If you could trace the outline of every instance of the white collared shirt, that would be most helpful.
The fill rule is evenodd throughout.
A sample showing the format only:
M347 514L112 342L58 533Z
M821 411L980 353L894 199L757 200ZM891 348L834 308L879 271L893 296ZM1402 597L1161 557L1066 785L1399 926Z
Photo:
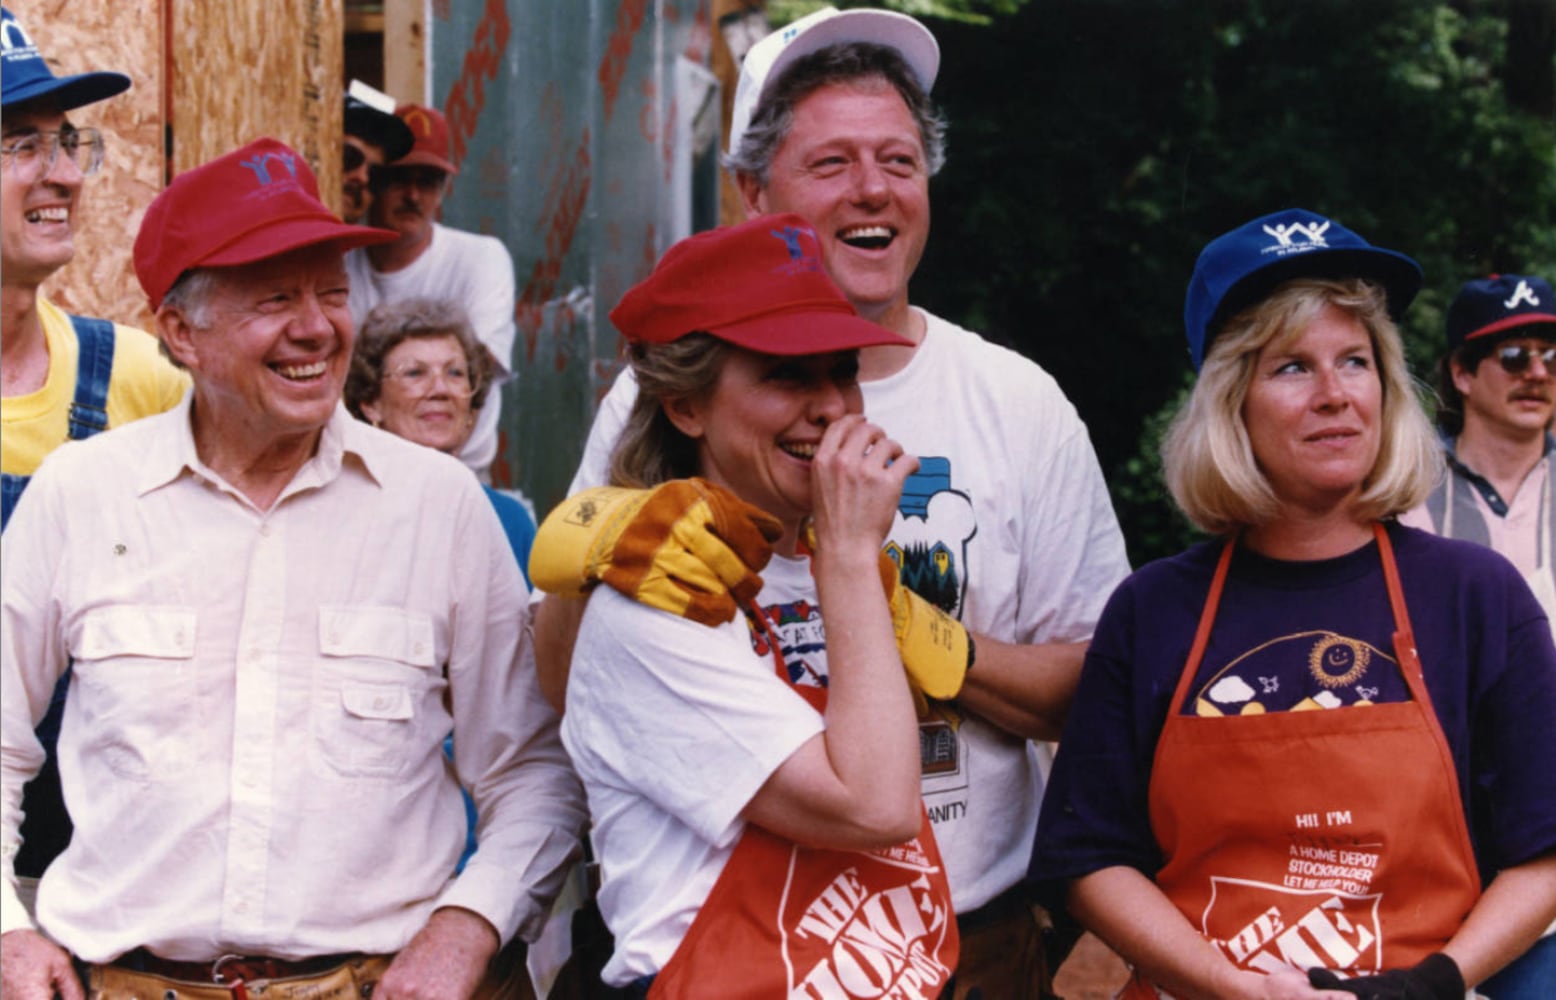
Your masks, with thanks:
M452 458L362 425L338 408L310 458L269 511L260 511L196 457L187 398L180 408L57 450L45 463L16 510L0 553L0 789L3 793L0 931L30 925L15 895L13 871L22 787L44 758L32 730L68 661L74 664L59 747L62 782L76 833L39 885L37 920L42 930L82 959L101 962L141 945L170 960L205 960L229 952L293 958L350 951L385 953L403 948L437 906L462 906L486 917L504 938L537 936L585 821L581 792L558 737L557 718L538 693L528 635L527 591L497 519L475 479ZM478 850L460 876L452 875L466 835L459 783L470 788L480 814ZM456 765L447 767L439 744L453 728Z

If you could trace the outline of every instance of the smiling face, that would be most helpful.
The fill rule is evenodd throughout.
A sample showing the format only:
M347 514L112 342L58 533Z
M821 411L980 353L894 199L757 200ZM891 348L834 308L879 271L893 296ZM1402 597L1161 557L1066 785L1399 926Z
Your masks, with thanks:
M1315 512L1335 510L1360 493L1379 456L1382 388L1370 335L1360 319L1333 305L1328 305L1293 339L1277 338L1260 351L1241 411L1256 461L1285 506Z
M73 258L73 220L84 176L72 158L61 153L48 170L27 178L19 163L8 157L0 174L0 276L7 285L37 285ZM40 106L30 102L4 112L2 143L7 146L28 135L68 128L66 118L50 104Z
M898 330L908 315L908 283L923 254L929 228L928 167L921 135L904 99L881 77L822 86L794 105L791 128L773 157L765 189L748 173L739 178L748 216L794 211L807 219L818 232L829 274L862 316Z
M373 199L369 183L372 169L383 166L384 154L380 148L353 135L348 134L343 137L342 208L343 221L354 224L360 223L366 215Z
M812 509L811 462L826 427L846 414L863 412L863 403L857 380L858 363L856 350L786 358L733 348L724 364L713 387L703 398L665 401L665 412L680 431L697 442L701 475L779 518L792 531Z
M383 373L378 400L360 406L368 421L403 438L455 455L467 440L473 426L470 368L463 346L453 334L406 338L385 354L382 365Z
M257 450L274 443L315 434L327 423L340 401L353 343L353 326L348 305L349 286L341 251L330 244L297 249L253 264L214 269L215 281L202 316L187 316L179 307L165 303L157 314L158 327L172 355L192 371L195 387L195 423L197 439L207 432Z
M1509 440L1539 440L1551 424L1556 393L1556 371L1542 361L1540 353L1556 344L1556 340L1533 336L1514 336L1503 341L1470 372L1455 360L1451 362L1454 384L1462 396L1462 408L1466 433L1486 433ZM1523 371L1515 374L1505 371L1497 359L1497 352L1504 348L1521 346L1533 353ZM1552 331L1556 328L1545 326L1541 330Z

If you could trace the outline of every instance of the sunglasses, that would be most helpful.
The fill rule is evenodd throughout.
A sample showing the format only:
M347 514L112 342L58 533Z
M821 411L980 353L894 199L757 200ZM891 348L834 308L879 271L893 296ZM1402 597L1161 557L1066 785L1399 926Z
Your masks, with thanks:
M1556 374L1556 346L1548 346L1536 348L1523 345L1510 345L1501 346L1494 352L1494 356L1505 372L1512 375L1519 375L1529 370L1534 359L1538 358L1543 364L1548 374Z
M366 157L362 150L354 145L348 143L343 145L343 171L349 173L358 169L366 162Z
M388 166L371 168L369 178L369 186L375 191L381 192L392 186L401 186L414 187L422 191L432 191L440 189L444 186L448 175L442 170L428 166Z

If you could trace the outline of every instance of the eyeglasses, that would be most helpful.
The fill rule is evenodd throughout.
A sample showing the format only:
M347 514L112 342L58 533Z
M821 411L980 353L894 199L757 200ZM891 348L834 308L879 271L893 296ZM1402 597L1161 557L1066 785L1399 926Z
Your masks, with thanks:
M92 127L79 129L69 126L56 131L37 131L21 135L0 147L0 152L16 180L31 181L46 176L53 170L62 149L71 162L75 163L83 175L92 175L101 167L105 145L104 140L99 130Z
M1549 375L1556 375L1556 346L1549 346L1538 348L1509 344L1498 348L1494 356L1505 372L1512 375L1519 375L1530 369L1533 359L1539 358Z
M433 391L435 380L441 378L449 394L456 397L468 397L473 395L473 387L468 369L461 365L448 365L439 370L421 362L412 362L385 373L385 377L397 379L402 383L408 392L415 396L425 396Z
M343 148L343 172L350 173L361 168L366 161L366 156L360 148L350 143L344 143Z
M373 168L370 172L369 184L372 189L380 191L394 185L413 186L426 192L442 188L448 176L444 170L428 166L412 166L400 167L390 166Z

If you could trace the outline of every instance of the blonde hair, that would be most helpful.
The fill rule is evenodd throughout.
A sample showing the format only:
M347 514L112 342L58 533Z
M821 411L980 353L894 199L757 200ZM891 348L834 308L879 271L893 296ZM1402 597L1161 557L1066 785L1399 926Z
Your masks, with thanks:
M613 485L641 488L700 474L700 460L696 442L681 432L664 413L663 404L668 400L703 397L713 389L732 346L704 332L693 332L668 343L634 344L629 351L629 361L638 385L638 394L611 457L610 478Z
M1435 484L1442 468L1440 447L1418 394L1421 388L1408 370L1399 331L1389 316L1384 292L1377 284L1359 279L1298 279L1283 284L1263 300L1230 317L1213 340L1189 399L1174 417L1163 442L1163 466L1167 487L1181 510L1195 525L1212 534L1225 534L1242 527L1262 525L1280 517L1282 502L1255 458L1242 412L1259 354L1266 346L1287 344L1296 338L1330 305L1356 318L1368 331L1382 388L1379 453L1353 508L1358 519L1371 520L1396 515L1422 502Z

